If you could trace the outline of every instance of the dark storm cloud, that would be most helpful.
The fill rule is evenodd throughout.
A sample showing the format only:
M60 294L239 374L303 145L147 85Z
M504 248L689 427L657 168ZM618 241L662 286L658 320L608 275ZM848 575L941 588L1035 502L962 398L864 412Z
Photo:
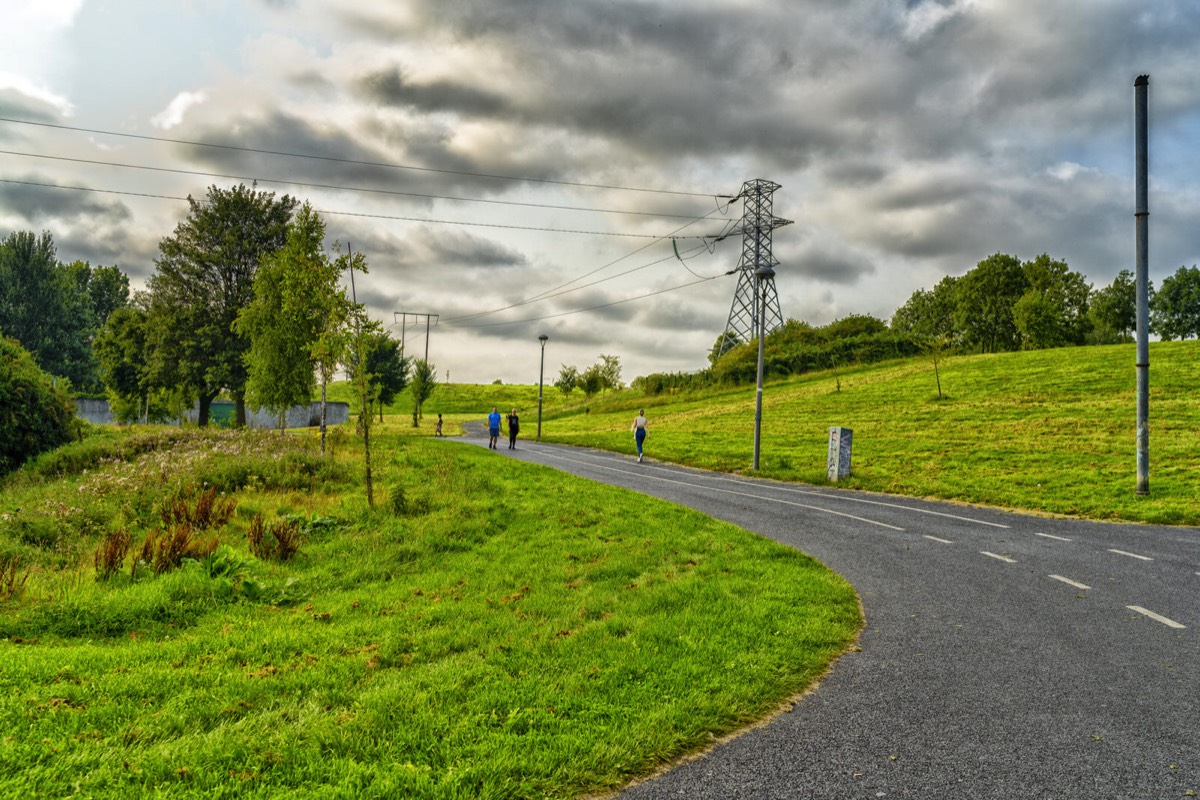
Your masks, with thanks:
M524 254L519 251L495 241L459 231L442 229L437 231L429 230L424 231L421 237L435 264L442 266L457 265L476 267L511 267L528 265L528 261Z
M52 179L34 174L12 179L28 183L0 183L0 206L25 219L32 226L51 227L54 222L86 220L89 225L112 225L129 220L132 216L127 206L121 201L103 199L99 196L85 191L61 187Z
M48 104L30 97L15 89L0 89L0 116L12 119L36 122L61 122L61 117L58 111ZM0 123L0 141L26 138L32 129L25 126L9 123Z
M785 248L777 249L777 256L781 262L777 272L784 270L806 279L846 286L854 285L864 278L875 274L876 270L873 264L856 254L842 250L834 250L822 245L808 245L795 250Z
M407 107L428 112L450 111L476 115L492 116L504 112L509 105L502 97L464 85L443 81L419 85L409 82L398 67L394 67L367 74L358 80L358 90L368 99L380 104Z

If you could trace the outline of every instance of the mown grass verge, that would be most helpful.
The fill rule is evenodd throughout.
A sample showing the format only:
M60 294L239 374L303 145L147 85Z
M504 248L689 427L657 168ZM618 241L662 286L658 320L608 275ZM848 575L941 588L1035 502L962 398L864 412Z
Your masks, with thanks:
M4 485L0 546L20 556L27 582L0 607L0 795L159 796L568 797L615 787L766 713L813 681L855 637L862 620L849 585L802 554L698 514L618 489L600 486L447 442L387 435L377 438L376 471L382 501L369 510L357 483L358 465L352 437L335 436L333 456L322 460L301 437L267 434L183 434L153 446L111 440L101 457L67 452L24 471ZM135 542L206 483L238 503L231 519L215 523L216 549L157 575L131 553L107 580L98 580L91 554L113 529L127 530ZM288 561L252 557L245 535L257 519L295 521L301 549Z

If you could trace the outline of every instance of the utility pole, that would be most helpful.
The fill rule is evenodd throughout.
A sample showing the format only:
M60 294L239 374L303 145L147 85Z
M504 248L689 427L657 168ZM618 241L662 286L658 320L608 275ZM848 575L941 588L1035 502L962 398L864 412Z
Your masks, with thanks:
M536 438L540 441L542 419L543 397L544 373L544 357L545 345L549 338L545 333L538 335L538 339L541 345L541 355L539 375L538 414L537 427L537 434Z
M429 345L431 321L434 327L441 315L413 312L395 311L394 318L395 322L400 322L402 330L401 345L401 355L406 354L405 345L407 319L411 317L417 325L423 319L425 323L425 352L424 359L428 364L429 352Z
M1136 178L1135 234L1136 306L1137 434L1137 472L1136 495L1149 495L1149 399L1148 278L1148 127L1147 116L1149 75L1141 75L1135 79L1135 148Z

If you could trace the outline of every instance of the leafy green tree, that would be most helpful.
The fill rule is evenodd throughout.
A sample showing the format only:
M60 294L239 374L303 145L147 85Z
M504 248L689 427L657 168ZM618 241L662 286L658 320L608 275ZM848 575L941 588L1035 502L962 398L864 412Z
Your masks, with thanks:
M1150 329L1166 341L1196 337L1200 338L1200 270L1195 266L1188 268L1181 266L1173 275L1164 279L1154 297L1150 309L1151 314Z
M370 346L368 358L368 368L378 404L380 421L383 421L384 406L392 404L395 399L408 385L411 361L403 355L400 342L396 340L386 332L381 331L374 335Z
M923 342L940 341L951 347L959 338L955 322L955 314L957 303L956 285L958 279L952 276L946 276L931 290L917 290L893 316L891 326L893 331L908 334Z
M434 364L423 359L418 359L413 364L410 388L414 400L413 423L416 428L418 419L422 416L423 404L431 397L437 386L436 368Z
M249 337L232 329L239 312L254 299L254 277L261 260L282 247L287 237L289 220L298 201L239 185L227 191L212 185L201 202L189 196L189 213L170 236L161 240L155 273L150 279L150 336L154 377L163 386L177 386L195 395L199 402L199 425L207 425L211 401L225 388L237 403L237 424L245 425L245 396L248 373L245 357L250 345Z
M74 405L64 390L54 387L51 376L39 368L32 356L14 340L0 337L0 477L17 468L26 460L38 454L55 448L71 440L78 429L74 416Z
M1133 274L1128 270L1121 270L1110 285L1092 293L1089 302L1088 314L1096 341L1100 343L1106 343L1130 341L1136 326L1136 283ZM1148 287L1151 296L1153 292L1152 285Z
M606 355L602 354L600 357L599 369L603 384L603 388L611 390L618 390L624 387L621 381L621 369L619 357L614 355Z
M93 346L98 360L101 380L106 389L114 418L122 422L133 422L143 416L142 408L146 407L146 418L150 416L148 407L151 390L147 366L147 313L143 307L130 305L115 310L110 314L94 340ZM163 416L156 412L155 417Z
M958 279L956 295L955 327L961 331L966 345L978 347L982 353L1015 350L1019 344L1019 335L1013 315L1013 306L1031 288L1020 261L1014 256L997 253L979 262L977 266Z
M365 486L369 508L373 507L374 501L370 438L372 423L371 407L375 397L368 370L371 337L381 331L381 325L369 318L363 305L358 303L352 297L345 320L344 346L341 350L341 362L355 390L357 410L357 433L363 437L364 450ZM360 253L340 255L337 261L339 268L349 273L353 290L355 272L367 273L368 269L364 254Z
M564 396L569 396L573 390L578 385L579 379L579 373L576 367L562 364L558 377L553 384L561 391Z
M281 248L264 257L254 277L254 298L240 310L233 331L249 338L250 345L245 357L248 368L247 398L253 408L267 407L279 415L281 431L288 408L309 402L316 384L315 348L331 313L327 307L339 300L339 269L325 254L325 224L306 202L288 226L287 238Z
M1026 262L1022 266L1030 288L1013 307L1013 318L1021 338L1021 346L1025 349L1034 349L1083 344L1091 327L1088 309L1091 287L1080 273L1071 271L1065 262L1052 259L1046 253Z
M116 265L91 267L87 288L94 320L98 330L113 312L128 305L130 299L129 278Z
M68 378L74 386L88 391L99 388L95 357L91 349L91 339L97 327L87 289L90 272L86 264L61 265L57 260L55 246L50 233L44 232L39 238L30 232L13 232L0 243L0 331L18 341L34 358L41 367L52 375Z
M594 364L589 367L579 376L578 385L584 393L586 400L590 400L594 396L604 389L605 385L605 379L602 370L602 365L598 364Z

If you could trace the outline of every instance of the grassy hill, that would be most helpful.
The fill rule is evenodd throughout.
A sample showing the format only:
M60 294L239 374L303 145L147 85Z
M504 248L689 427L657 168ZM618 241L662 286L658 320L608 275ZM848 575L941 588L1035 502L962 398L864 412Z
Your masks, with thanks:
M940 365L943 397L939 398L932 362L926 358L823 372L766 384L764 394L760 473L767 477L820 484L825 482L828 428L836 424L854 430L853 476L842 485L868 490L947 499L1058 514L1176 524L1200 525L1200 341L1151 344L1150 497L1136 497L1135 361L1133 344L952 357ZM652 425L646 453L652 458L732 472L749 471L752 456L755 389L751 386L651 397L630 390L607 394L587 405L557 406L545 415L542 439L633 453L630 422L639 407L645 406Z

